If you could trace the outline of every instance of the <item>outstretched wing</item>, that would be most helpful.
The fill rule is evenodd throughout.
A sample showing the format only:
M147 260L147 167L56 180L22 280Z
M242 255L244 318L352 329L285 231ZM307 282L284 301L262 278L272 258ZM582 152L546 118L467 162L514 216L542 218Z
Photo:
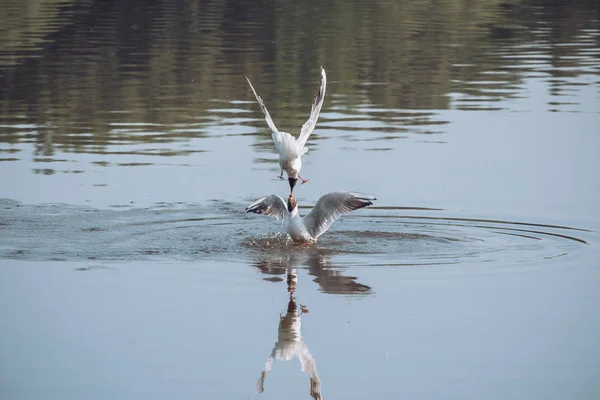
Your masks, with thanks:
M319 91L313 102L309 119L305 122L301 129L301 131L297 141L298 147L299 150L303 149L310 135L313 131L317 122L324 100L326 88L326 75L325 71L321 66L321 71L322 79L321 86Z
M372 205L372 201L377 199L375 197L359 193L351 192L332 192L323 196L319 199L314 207L304 218L304 225L313 238L317 238L329 229L333 222L343 214L357 209Z
M260 106L265 116L265 119L272 132L278 132L278 131L262 99L257 93L251 83L251 82L247 76L246 78Z
M261 214L269 216L274 216L280 219L284 219L287 214L287 209L285 201L279 196L275 194L270 194L259 199L254 202L248 206L245 210L247 212L252 212L257 214Z

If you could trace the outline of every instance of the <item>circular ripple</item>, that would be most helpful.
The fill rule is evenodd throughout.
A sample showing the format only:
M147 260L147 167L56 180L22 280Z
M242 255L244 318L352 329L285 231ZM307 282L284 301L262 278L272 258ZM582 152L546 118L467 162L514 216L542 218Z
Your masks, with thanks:
M588 244L588 240L597 238L597 234L588 230L556 225L487 219L460 218L451 216L415 215L400 214L407 208L395 210L387 206L385 209L370 209L368 215L346 215L343 221L337 222L332 229L321 237L314 247L321 250L327 249L330 253L354 255L360 262L356 263L351 261L345 264L376 265L430 265L501 262L525 262L564 256ZM261 240L249 239L245 243L253 243L252 247L284 252L297 246L293 244L284 236L285 240L273 241L273 236Z
M496 262L525 262L565 256L591 242L598 243L598 233L568 226L487 219L474 219L443 215L439 210L375 207L345 215L313 245L294 244L284 232L284 224L271 218L243 213L243 205L218 201L206 206L183 204L159 204L152 208L140 209L99 210L87 207L60 205L25 205L9 200L0 200L0 228L3 232L0 244L0 257L21 259L66 260L94 259L99 260L135 260L158 259L194 260L198 259L275 260L290 257L336 256L336 263L343 265L432 265Z

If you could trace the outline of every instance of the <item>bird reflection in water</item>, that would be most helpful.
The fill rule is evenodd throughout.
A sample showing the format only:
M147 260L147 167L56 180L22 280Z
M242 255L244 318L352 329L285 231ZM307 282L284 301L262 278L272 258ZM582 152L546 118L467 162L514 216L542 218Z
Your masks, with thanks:
M263 393L266 376L271 369L275 360L291 360L297 357L301 364L302 371L309 376L310 384L309 393L314 400L322 400L321 383L316 370L316 364L301 336L301 317L309 311L306 307L296 303L295 294L298 278L297 266L301 264L300 258L288 254L280 257L271 255L270 259L263 259L254 263L254 267L264 274L271 275L286 275L287 286L289 294L289 298L286 315L280 315L278 330L278 338L266 363L265 367L258 380L256 394ZM316 253L309 256L303 264L307 267L309 275L315 276L314 281L319 284L321 290L327 293L344 294L365 294L370 293L370 287L356 282L354 277L343 276L340 272L332 268L324 255ZM283 281L283 279L266 278L270 281Z
M356 282L356 277L343 275L341 270L333 265L329 262L327 253L318 249L310 254L274 254L264 255L269 258L263 258L254 262L253 266L262 273L269 276L264 280L278 282L284 280L279 277L285 274L289 275L289 271L296 273L297 266L304 266L310 276L314 277L313 281L318 284L321 291L330 294L356 295L365 294L371 294L371 289L369 286Z

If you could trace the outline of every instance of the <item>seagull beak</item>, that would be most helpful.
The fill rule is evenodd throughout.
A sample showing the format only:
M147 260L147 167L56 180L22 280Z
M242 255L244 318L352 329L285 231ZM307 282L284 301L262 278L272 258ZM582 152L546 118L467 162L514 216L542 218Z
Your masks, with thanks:
M292 193L295 186L297 182L298 178L288 178L289 183L290 185L291 193Z

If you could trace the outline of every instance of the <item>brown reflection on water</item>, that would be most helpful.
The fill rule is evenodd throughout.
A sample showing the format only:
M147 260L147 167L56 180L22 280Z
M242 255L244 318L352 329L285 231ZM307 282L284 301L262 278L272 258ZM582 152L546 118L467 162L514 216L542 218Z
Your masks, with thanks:
M341 270L330 263L329 256L316 249L307 250L306 254L302 253L292 255L283 253L266 255L257 258L251 265L263 274L267 275L266 281L279 281L282 276L302 267L306 268L308 275L313 276L313 281L318 284L321 291L325 293L334 294L356 295L357 294L370 294L372 289L368 286L357 282L357 278L352 276L345 276Z
M52 156L55 151L98 154L183 155L195 150L164 150L171 143L217 134L253 134L258 127L263 144L269 137L243 78L247 74L258 86L281 130L296 132L308 116L319 66L324 65L331 81L315 139L340 126L364 139L403 138L412 133L441 133L448 121L435 110L460 109L469 111L502 109L499 100L526 96L521 86L526 77L544 78L551 84L549 111L572 111L577 99L563 99L578 77L588 74L593 85L600 71L598 2L579 0L566 5L537 1L442 2L382 0L352 5L332 1L301 5L291 2L182 1L177 3L135 1L127 2L11 1L5 3L0 23L4 29L0 46L0 143L34 143L36 156ZM160 149L144 147L117 151L112 148L153 143Z

